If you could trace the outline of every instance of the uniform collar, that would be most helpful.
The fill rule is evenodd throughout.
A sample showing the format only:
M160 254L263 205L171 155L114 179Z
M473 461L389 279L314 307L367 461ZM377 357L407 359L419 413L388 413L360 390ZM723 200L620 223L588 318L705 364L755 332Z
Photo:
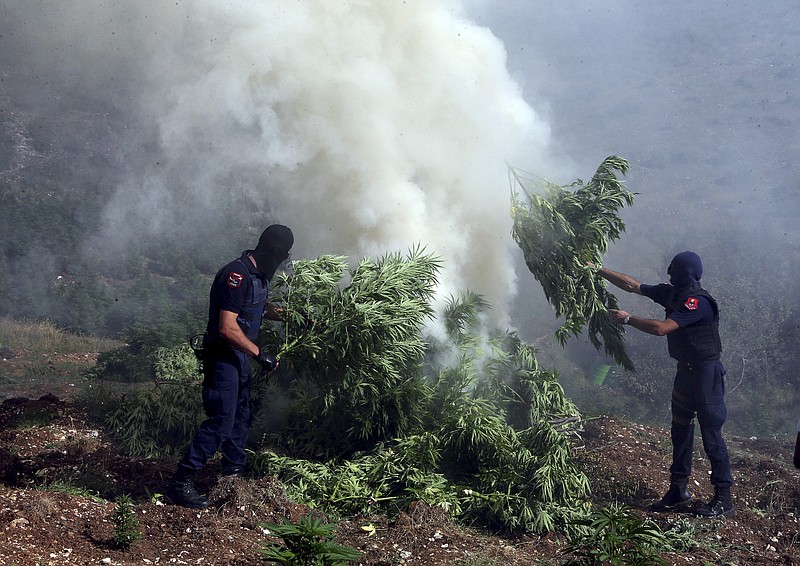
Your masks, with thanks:
M250 274L258 275L260 278L261 274L257 268L254 264L251 258L249 257L253 250L245 250L242 254L240 259L247 269Z

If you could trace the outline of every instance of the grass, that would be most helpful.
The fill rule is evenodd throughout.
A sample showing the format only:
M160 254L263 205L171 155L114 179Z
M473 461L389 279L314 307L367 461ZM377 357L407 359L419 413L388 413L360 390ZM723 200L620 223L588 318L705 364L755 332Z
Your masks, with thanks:
M50 424L53 418L52 414L49 411L43 410L33 411L23 413L16 421L14 424L15 427L21 429L27 429L47 426Z
M79 486L72 485L68 483L56 482L39 488L41 491L60 492L73 496L86 498L98 503L105 503L108 501L100 496L98 492Z
M59 328L49 321L28 321L2 317L0 321L0 348L8 348L14 351L20 350L33 355L50 354L64 354L78 352L102 352L120 346L120 341L99 337L77 334Z
M66 384L72 385L89 369L95 365L96 355L101 352L121 346L121 342L106 338L78 334L59 328L51 322L19 320L7 317L0 317L0 349L4 358L0 363L0 387L5 394L0 395L0 400L17 395L28 396L33 392L50 389L59 390Z

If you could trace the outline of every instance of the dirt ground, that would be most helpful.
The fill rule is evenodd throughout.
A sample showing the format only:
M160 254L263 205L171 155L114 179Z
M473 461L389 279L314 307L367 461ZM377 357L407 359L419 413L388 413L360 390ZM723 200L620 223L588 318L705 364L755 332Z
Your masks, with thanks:
M40 392L30 388L31 397L8 398L0 404L0 565L106 564L205 564L246 565L263 561L259 548L274 540L262 526L266 522L278 522L285 517L295 520L310 510L287 499L280 484L271 478L250 479L226 478L217 482L215 466L209 465L199 483L213 501L210 509L198 511L163 504L153 495L161 492L172 470L171 463L124 458L114 452L101 429L91 423L65 394L37 396ZM616 500L667 528L679 521L698 545L685 553L661 555L667 564L800 564L800 489L797 471L790 464L790 446L767 439L729 438L733 469L737 484L733 492L737 511L731 518L716 520L699 519L690 514L653 514L646 507L665 490L669 451L667 431L604 416L587 422L583 434L575 440L575 452L593 487L593 502L602 506ZM364 553L353 565L499 565L564 564L570 558L563 553L564 541L559 535L499 537L454 525L441 511L417 503L392 521L382 516L356 517L339 523L335 539ZM143 537L124 552L113 545L115 497L130 494ZM693 495L700 501L711 495L704 455L698 451ZM69 489L79 482L83 490Z

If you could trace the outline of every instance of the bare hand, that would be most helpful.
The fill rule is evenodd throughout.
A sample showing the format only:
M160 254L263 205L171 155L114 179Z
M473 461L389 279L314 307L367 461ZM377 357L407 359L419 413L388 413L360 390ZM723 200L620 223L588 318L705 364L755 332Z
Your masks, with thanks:
M622 310L610 309L608 310L609 316L614 323L619 324L624 324L626 318L631 315L627 312Z
M269 320L276 321L283 321L285 318L285 308L281 306L271 303L265 304L264 317Z

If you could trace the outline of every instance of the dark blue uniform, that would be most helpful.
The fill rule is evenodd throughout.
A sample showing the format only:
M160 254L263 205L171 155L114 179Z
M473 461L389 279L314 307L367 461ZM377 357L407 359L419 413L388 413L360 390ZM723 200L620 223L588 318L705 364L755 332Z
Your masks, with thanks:
M289 258L294 239L292 232L286 225L274 224L263 230L255 249L245 251L240 258L228 264L217 273L211 286L208 323L203 345L203 365L204 375L202 399L207 418L200 426L165 492L165 499L175 504L198 509L208 508L210 501L198 493L193 480L196 473L219 450L222 455L221 476L242 475L246 461L244 449L252 419L250 405L250 361L256 344L246 344L246 351L239 350L220 334L220 312L235 313L238 326L249 341L254 342L258 336L268 296L268 285L280 264ZM276 357L259 349L254 358L266 372L274 371L278 365ZM239 335L232 340L240 345L245 343Z
M216 274L211 288L208 325L204 342L204 378L202 400L207 418L200 426L186 454L179 464L178 473L190 478L220 449L223 458L222 469L243 469L245 462L244 449L251 421L250 400L250 357L230 345L219 336L220 309L237 313L237 322L251 342L257 338L268 296L268 279L256 269L245 251L241 257L225 266Z
M642 294L665 307L667 317L677 323L680 328L667 335L670 355L679 362L672 394L672 416L671 437L673 448L673 462L670 470L672 483L685 483L691 472L694 443L694 417L699 421L704 449L709 458L712 470L711 482L717 489L729 489L732 483L728 452L721 430L727 416L727 410L724 398L725 386L725 369L719 358L721 351L718 330L718 309L712 297L697 284L690 286L677 294L672 284L649 285L641 284L640 289Z

